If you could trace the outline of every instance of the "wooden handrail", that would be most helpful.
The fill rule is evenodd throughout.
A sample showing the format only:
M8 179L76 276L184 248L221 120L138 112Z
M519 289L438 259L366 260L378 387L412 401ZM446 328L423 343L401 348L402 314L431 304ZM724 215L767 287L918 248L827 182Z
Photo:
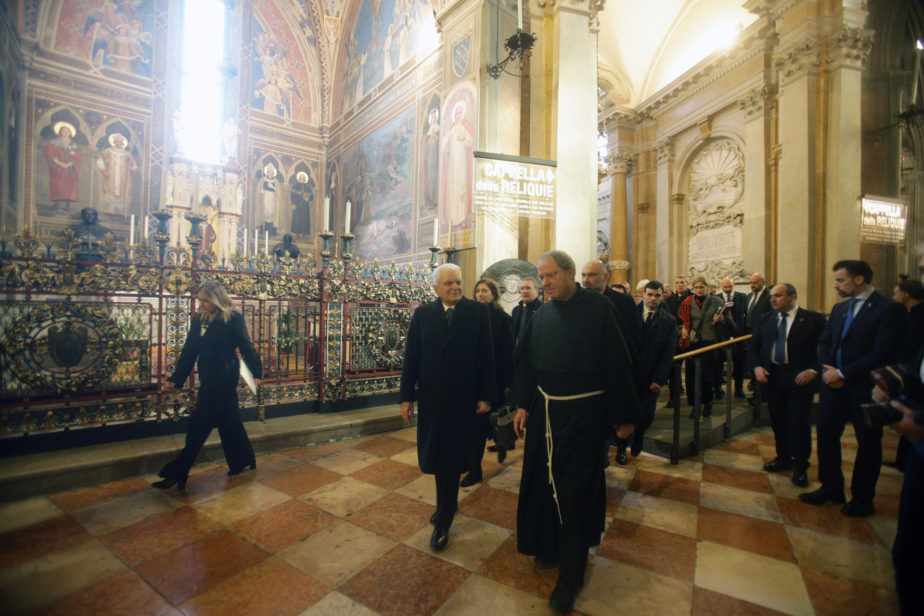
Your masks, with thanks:
M691 351L674 356L673 359L675 362L704 353L704 352L723 347L750 339L753 335L749 334L747 335L731 339L718 343L717 343Z

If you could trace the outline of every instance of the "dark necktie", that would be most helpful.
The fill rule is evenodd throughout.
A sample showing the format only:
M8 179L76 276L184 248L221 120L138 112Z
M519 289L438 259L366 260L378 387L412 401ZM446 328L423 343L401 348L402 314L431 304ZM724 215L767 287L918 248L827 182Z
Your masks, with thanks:
M645 320L645 324L646 328L650 326L653 320L653 316L654 312L650 311L647 316Z
M848 303L846 316L840 337L840 341L836 353L836 358L838 367L842 367L842 341L845 335L848 331L854 319L854 315L856 304L864 300L853 298Z
M447 329L451 330L454 312L454 308L450 308L446 310L445 319L446 317Z
M784 312L780 313L780 317L774 354L774 362L778 364L786 364L787 321L788 314Z

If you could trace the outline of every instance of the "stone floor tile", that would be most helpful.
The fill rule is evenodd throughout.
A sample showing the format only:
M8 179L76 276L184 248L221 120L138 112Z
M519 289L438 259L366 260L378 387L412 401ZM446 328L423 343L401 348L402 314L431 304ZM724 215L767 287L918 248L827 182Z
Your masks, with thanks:
M348 448L313 461L314 465L339 473L343 475L348 475L373 464L381 459L380 457L357 449Z
M578 612L592 616L614 616L614 606L632 606L632 611L636 614L667 616L689 616L692 602L692 590L690 585L671 577L658 574L646 569L596 556L591 561L586 578L586 582L577 599L575 606Z
M619 506L614 515L615 518L695 538L697 525L697 506L667 499L627 492L623 497Z
M483 616L496 614L526 616L548 616L555 613L548 605L547 599L511 587L479 575L471 575L444 604L435 612L434 616Z
M48 497L40 496L0 504L0 533L4 533L9 531L39 523L48 519L60 516L65 512Z
M305 463L276 473L258 481L262 484L294 497L300 496L340 479L342 475L333 471L319 467L309 463Z
M92 536L79 524L69 516L59 516L28 526L0 534L0 569L18 565L26 561L31 560L74 544L90 540Z
M797 559L802 569L819 571L838 577L852 579L888 589L894 589L894 571L892 567L890 550L882 546L864 542L855 541L812 530L788 526L787 531Z
M518 495L522 472L522 468L512 466L508 466L492 477L485 479L484 484L492 488L514 493Z
M790 562L794 562L794 557L788 536L782 524L734 514L705 507L700 507L698 517L698 539L713 542Z
M74 518L79 522L90 532L95 535L103 535L136 523L144 519L168 512L178 507L182 504L160 490L152 488L101 503L84 509L74 514Z
M331 587L336 588L373 562L386 552L395 546L395 542L347 522L338 521L333 524L288 547L279 553L278 557Z
M637 459L637 469L696 481L702 480L702 471L703 463L686 459L682 459L675 465L670 463L668 459L644 453Z
M372 503L349 516L351 522L366 529L397 541L403 541L424 527L430 528L429 519L433 513L433 508L425 503L398 494L390 493L383 498Z
M179 605L215 585L266 559L268 554L227 531L220 531L195 542L172 551L138 566L134 570L161 594L175 605Z
M483 486L474 491L467 497L463 499L460 494L459 513L466 515L513 530L516 525L517 495L504 490L500 490L487 486Z
M367 442L354 446L354 449L362 451L383 458L387 458L410 449L416 449L416 442L410 442L404 439L395 438L391 435L386 435L373 438Z
M714 464L749 471L763 472L764 459L759 455L754 455L711 449L707 449L703 455L703 462L707 464Z
M701 587L796 616L814 616L814 610L798 565L769 557L707 541L701 541L698 545L695 584Z
M416 447L412 447L389 457L391 460L414 467L419 469L419 459L417 449Z
M781 522L782 520L774 494L765 494L749 490L711 483L704 481L701 487L700 506L775 522Z
M7 569L0 570L0 596L5 614L16 614L28 612L44 606L110 577L124 570L126 566L97 540L89 539Z
M50 495L49 498L65 511L73 512L148 488L150 484L137 477L124 480L60 492Z
M380 499L388 493L388 491L350 477L345 477L327 484L299 498L309 504L339 517L346 518L368 505Z
M276 553L287 547L336 522L337 518L298 500L290 500L255 514L232 525L230 529L267 552Z
M270 558L216 585L182 605L181 610L188 616L200 615L217 616L297 616L308 606L320 600L330 589L325 585L277 558Z
M258 482L249 482L245 484L224 492L208 500L195 505L196 509L220 523L227 526L291 499L288 495L273 489Z
M227 466L223 465L213 465L199 472L190 475L185 489L181 491L168 490L166 493L184 503L190 504L205 501L234 488L243 485L252 481L255 474L249 471L233 476L227 476Z
M319 600L306 610L302 612L299 616L378 616L375 612L356 601L336 591L332 591Z
M440 552L434 552L428 543L434 527L428 524L406 540L405 544L421 551L438 557L473 571L477 571L483 562L497 550L511 534L509 530L490 523L463 515L457 513L450 530L448 547Z
M479 566L478 573L498 582L547 599L555 585L558 573L557 569L549 569L540 567L535 564L533 557L520 554L517 550L516 535L511 535Z
M700 482L680 477L639 470L635 475L629 487L630 491L651 496L655 496L692 504L698 504L700 488Z
M354 472L350 476L370 484L389 490L395 490L420 477L422 472L416 467L389 459L384 459L362 469ZM397 442L403 442L396 439L391 439Z
M124 571L41 608L42 616L70 616L83 614L97 616L159 616L173 613L173 607L132 571Z
M784 522L788 525L800 527L827 533L854 540L884 545L881 539L865 518L855 518L843 515L837 507L812 505L796 500L778 497L778 506Z
M398 545L345 583L339 590L343 594L360 602L383 616L428 616L444 603L471 574L467 570L403 545Z
M696 539L623 520L614 519L608 528L596 552L598 556L633 565L692 584L694 575L696 556Z
M356 444L350 440L343 440L286 450L277 453L306 462L310 462L317 459L340 451Z
M899 614L898 596L894 590L847 578L838 577L824 572L804 568L802 572L810 596L814 604L817 616L855 616L879 614Z
M770 481L770 474L762 471L758 472L742 470L730 467L710 464L703 464L702 481L713 483L770 494L773 490ZM787 472L787 477L791 474Z
M746 616L785 616L785 613L697 586L693 587L693 606L691 616L714 616L723 615Z
M395 491L396 493L423 501L435 507L436 503L435 482L433 475L424 475Z
M757 443L736 439L728 440L711 447L711 449L721 451L727 451L735 453L740 453L752 455L760 455L760 451Z
M222 529L222 526L207 516L188 506L184 506L167 513L150 518L100 537L100 541L131 567L181 547Z

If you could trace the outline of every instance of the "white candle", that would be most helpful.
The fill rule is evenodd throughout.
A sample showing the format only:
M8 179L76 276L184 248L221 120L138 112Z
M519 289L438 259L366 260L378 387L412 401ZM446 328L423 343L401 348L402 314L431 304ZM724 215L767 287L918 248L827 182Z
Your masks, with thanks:
M523 30L523 17L522 4L522 0L517 0L517 16L518 30Z
M269 254L268 241L268 230L265 230L264 243L264 250L267 255Z
M130 233L129 244L134 246L135 230L135 215L130 215Z
M916 104L918 89L918 79L921 68L921 64L922 50L924 50L924 44L920 39L916 41L915 63L913 73L911 100L912 105Z
M244 227L243 232L243 253L242 253L245 257L247 254L247 232L246 227Z
M450 224L449 235L448 242L449 248L453 248L453 229L451 221Z
M254 257L258 256L259 243L258 240L258 229L254 229Z
M144 232L144 238L146 244L149 236L149 222L150 216L146 215L145 219Z
M325 231L329 230L330 226L329 220L330 208L330 197L325 197L324 201L323 218L323 222L322 226Z
M349 234L351 230L351 212L352 206L351 201L347 200L346 204L345 215L345 219L344 226L346 234Z
M433 237L432 246L438 246L438 242L439 224L438 218L435 218L433 228Z

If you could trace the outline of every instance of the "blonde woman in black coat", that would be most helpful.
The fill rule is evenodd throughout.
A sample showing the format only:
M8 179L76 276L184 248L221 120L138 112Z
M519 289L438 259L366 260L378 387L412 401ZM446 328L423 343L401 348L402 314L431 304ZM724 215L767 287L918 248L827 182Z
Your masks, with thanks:
M195 364L200 385L195 407L189 417L185 446L177 458L165 465L158 474L163 479L151 485L161 489L168 489L174 486L184 490L189 471L212 428L218 428L230 475L240 474L248 466L255 470L255 455L239 415L237 388L240 375L237 348L258 385L262 376L262 363L251 341L242 315L233 309L233 305L224 287L217 281L207 281L198 290L198 313L192 320L187 338L174 372L166 381L164 387L167 392L182 387Z

